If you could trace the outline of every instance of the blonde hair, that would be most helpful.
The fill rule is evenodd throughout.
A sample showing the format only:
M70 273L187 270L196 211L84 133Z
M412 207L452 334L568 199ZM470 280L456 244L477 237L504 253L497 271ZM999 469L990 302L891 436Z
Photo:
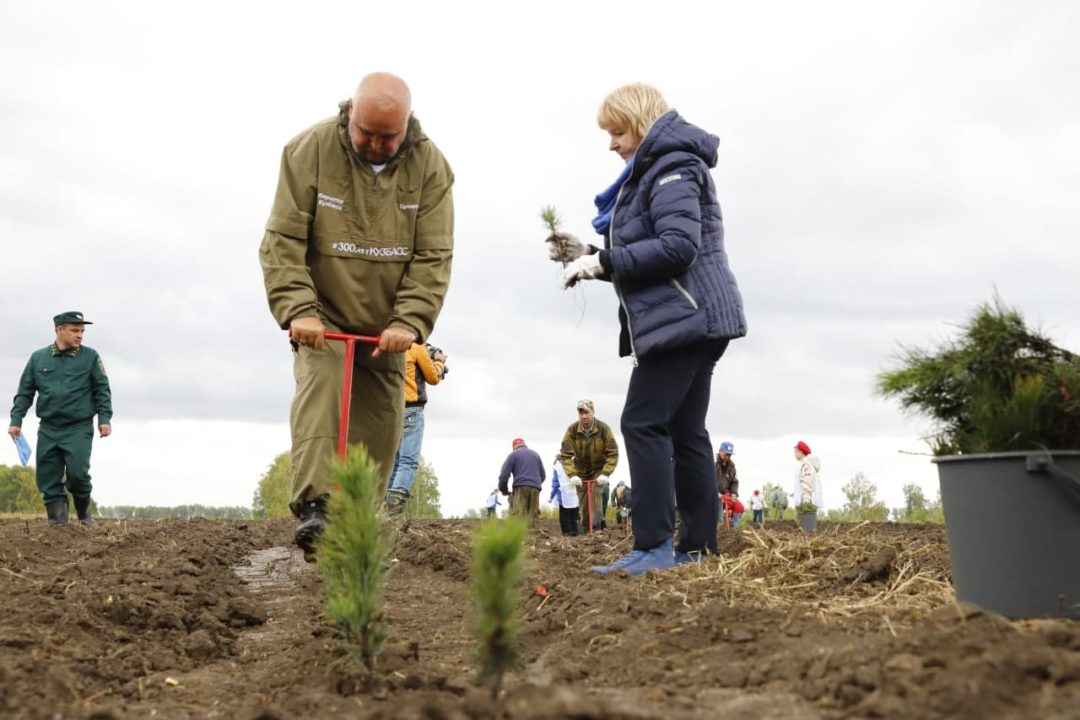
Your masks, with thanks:
M633 131L639 139L644 139L652 125L656 120L670 109L662 95L655 87L642 83L632 83L618 88L607 95L602 102L597 115L598 124L603 130L624 129Z

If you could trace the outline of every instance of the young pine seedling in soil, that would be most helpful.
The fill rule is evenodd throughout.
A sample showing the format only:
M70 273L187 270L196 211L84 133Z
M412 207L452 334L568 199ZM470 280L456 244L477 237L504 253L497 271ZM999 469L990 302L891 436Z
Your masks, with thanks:
M474 632L479 642L479 656L481 676L492 685L492 700L497 699L504 674L518 663L516 644L518 626L519 587L524 577L524 540L527 530L526 522L516 517L503 520L493 520L483 523L475 535L472 574L472 591L474 602Z
M564 267L570 262L581 256L585 251L585 246L579 239L572 235L560 231L561 217L554 206L544 206L540 212L540 218L550 232L545 241L549 244L548 250L550 259L561 263Z
M323 581L327 613L349 644L349 653L363 663L369 682L373 677L375 658L386 635L383 609L389 543L383 533L378 510L381 498L377 494L378 481L377 466L363 447L352 447L344 462L335 459L331 468L332 481L340 490L331 495L328 507L328 523L317 545L317 570Z

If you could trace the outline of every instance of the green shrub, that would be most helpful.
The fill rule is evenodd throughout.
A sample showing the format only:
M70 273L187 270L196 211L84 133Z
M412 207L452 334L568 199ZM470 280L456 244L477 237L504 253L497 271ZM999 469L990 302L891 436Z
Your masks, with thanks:
M993 305L982 303L963 327L960 337L933 352L903 347L900 368L878 374L876 391L886 397L898 397L903 408L927 416L939 425L929 442L935 455L1050 449L1080 449L1080 357L1052 344L1050 340L1026 327L1018 311L1004 307L997 298Z

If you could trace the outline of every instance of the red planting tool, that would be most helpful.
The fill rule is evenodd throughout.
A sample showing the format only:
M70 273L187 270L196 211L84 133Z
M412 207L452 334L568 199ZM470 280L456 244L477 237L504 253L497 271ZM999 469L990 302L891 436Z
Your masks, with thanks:
M353 369L355 354L355 346L358 342L377 346L379 342L379 336L371 336L332 332L325 332L323 337L327 340L336 340L345 342L345 353L341 393L337 454L340 459L344 459L347 451L351 396Z
M378 346L379 336L356 335L344 333L326 332L323 337L328 340L339 340L345 342L345 352L340 409L339 428L337 454L340 459L344 459L347 451L353 369L355 354L355 346L357 342Z
M582 479L581 481L586 489L588 516L588 528L587 532L590 534L594 533L593 522L593 513L594 511L592 489L597 483L597 478L591 479Z

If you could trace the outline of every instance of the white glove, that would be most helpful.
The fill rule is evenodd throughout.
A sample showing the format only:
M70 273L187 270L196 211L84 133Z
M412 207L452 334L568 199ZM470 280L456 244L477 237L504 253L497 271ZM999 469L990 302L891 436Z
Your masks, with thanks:
M583 255L567 265L563 277L562 284L563 290L572 287L578 280L585 279L593 279L599 277L604 274L604 269L600 262L599 253L589 255Z
M609 480L608 476L602 474L598 476L597 481L600 486L606 486L609 484Z
M580 487L582 483L581 482L580 478L576 476L569 477L569 484L573 487Z
M555 232L544 241L549 244L548 252L551 260L565 264L571 262L584 254L588 251L588 247L577 238L569 233Z

